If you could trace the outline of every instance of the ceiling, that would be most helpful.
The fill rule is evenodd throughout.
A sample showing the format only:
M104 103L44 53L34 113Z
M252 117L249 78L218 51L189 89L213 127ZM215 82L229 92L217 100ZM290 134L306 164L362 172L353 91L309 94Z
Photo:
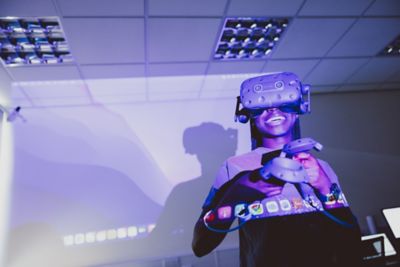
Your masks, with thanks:
M12 96L16 103L24 106L79 105L92 104L98 102L117 103L121 102L220 97L230 97L237 94L240 82L246 77L244 73L259 73L281 71L291 71L297 73L302 80L313 85L314 91L319 93L370 90L400 89L400 57L384 57L376 55L400 33L400 0L194 0L0 0L0 16L55 16L59 16L76 63L42 66L1 67L14 83ZM217 61L213 59L213 52L225 18L230 16L279 17L290 17L289 27L268 60Z

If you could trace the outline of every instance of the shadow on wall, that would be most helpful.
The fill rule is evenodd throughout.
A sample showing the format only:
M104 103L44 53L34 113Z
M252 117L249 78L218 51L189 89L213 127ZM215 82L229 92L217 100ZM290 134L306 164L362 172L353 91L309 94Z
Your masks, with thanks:
M196 156L201 165L201 176L179 184L174 188L168 197L164 208L155 228L150 236L149 242L152 250L158 251L164 255L183 253L191 253L191 243L194 224L197 220L200 214L202 205L213 183L216 174L223 162L229 157L234 156L237 148L237 130L233 129L224 129L221 125L211 122L207 122L193 127L187 128L183 134L183 143L186 153ZM237 235L232 235L235 239Z

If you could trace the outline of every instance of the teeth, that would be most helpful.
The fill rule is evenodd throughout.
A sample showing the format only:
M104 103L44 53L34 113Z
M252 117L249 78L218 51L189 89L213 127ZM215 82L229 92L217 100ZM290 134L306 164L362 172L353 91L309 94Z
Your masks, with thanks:
M277 125L283 122L286 118L283 116L277 115L279 116L274 116L268 119L265 123L271 125Z

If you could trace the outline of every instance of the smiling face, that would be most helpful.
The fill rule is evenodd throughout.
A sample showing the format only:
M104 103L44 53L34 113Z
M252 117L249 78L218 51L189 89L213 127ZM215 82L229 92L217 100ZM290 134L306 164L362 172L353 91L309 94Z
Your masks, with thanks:
M284 136L291 133L292 130L297 118L297 114L283 112L277 108L270 108L263 111L263 113L254 119L255 125L259 133L263 136L272 138L275 137L279 137Z

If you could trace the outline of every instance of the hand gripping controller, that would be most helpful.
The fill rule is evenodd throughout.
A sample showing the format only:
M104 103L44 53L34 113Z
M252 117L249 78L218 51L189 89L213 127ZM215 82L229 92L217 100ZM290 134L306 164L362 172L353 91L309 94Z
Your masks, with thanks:
M303 199L306 200L302 187L304 185L310 186L315 190L310 184L308 176L301 163L292 159L294 155L303 152L308 152L313 149L321 151L323 147L322 145L311 138L301 138L293 141L285 145L279 157L273 159L266 163L263 168L260 169L260 175L266 180L274 177L277 179L294 184ZM330 219L340 225L347 228L353 228L355 224L346 222L336 217L324 209L318 209L313 203L308 201L310 205L321 212Z
M279 157L273 159L266 163L260 170L260 175L266 180L271 179L269 178L274 177L285 182L294 183L300 183L305 182L306 184L309 180L308 176L303 166L299 162L292 159L293 155L303 152L307 152L313 149L321 151L323 147L322 145L311 138L301 138L293 141L285 145Z

